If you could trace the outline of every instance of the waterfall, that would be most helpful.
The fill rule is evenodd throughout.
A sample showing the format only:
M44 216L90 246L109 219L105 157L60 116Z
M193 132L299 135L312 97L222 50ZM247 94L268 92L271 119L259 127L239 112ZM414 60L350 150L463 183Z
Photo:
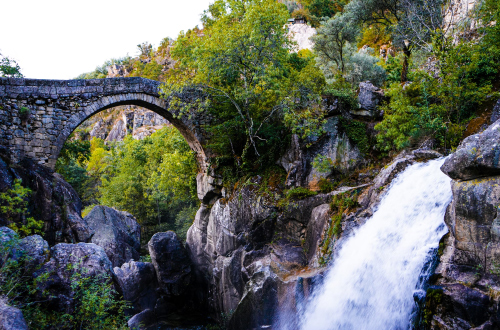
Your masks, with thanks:
M419 287L419 276L428 260L429 253L438 247L440 238L448 231L443 221L445 210L452 197L450 179L439 170L445 159L441 159L412 165L394 179L372 217L345 242L327 273L323 284L317 288L305 307L299 326L300 330L398 330L409 329L412 311L415 305L413 294Z

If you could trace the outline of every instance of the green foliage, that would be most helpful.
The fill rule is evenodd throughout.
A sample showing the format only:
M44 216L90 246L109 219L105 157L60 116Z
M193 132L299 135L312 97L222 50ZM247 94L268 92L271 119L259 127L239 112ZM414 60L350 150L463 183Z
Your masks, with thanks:
M442 108L437 106L429 106L427 101L424 97L422 86L417 83L413 83L403 88L400 84L396 83L391 86L387 93L390 98L390 103L383 107L384 113L384 120L374 127L379 131L377 138L379 150L388 151L394 148L398 150L408 147L417 145L427 136L443 136L445 128L442 118L443 114Z
M150 236L159 231L175 230L182 239L193 220L198 201L196 193L196 183L197 165L194 153L180 133L173 126L168 126L141 140L136 140L129 136L122 141L106 145L102 139L94 138L90 141L80 140L74 136L67 140L56 163L56 169L75 189L81 198L85 207L82 212L82 216L87 215L95 205L104 205L131 212L144 227L143 240L148 240Z
M334 167L335 165L332 159L324 155L318 154L313 160L312 165L314 169L320 173L330 173Z
M354 86L358 86L361 81L370 81L377 86L382 86L386 78L386 73L383 67L378 64L379 60L374 54L373 49L368 47L358 50L354 45L347 44L344 50L346 54L349 54L345 63L344 79Z
M79 75L74 79L102 79L107 77L108 71L108 67L115 64L120 65L130 66L131 65L131 61L132 59L128 56L126 57L116 59L112 59L105 61L102 65L97 67L94 71L88 73L84 73Z
M324 92L324 96L329 96L335 99L339 102L339 106L343 109L350 110L354 110L358 109L358 101L355 88L340 75L338 75L333 79L333 83L329 84L326 88Z
M82 209L81 216L83 217L87 216L94 207L98 205L96 204L92 204L87 206Z
M387 73L386 83L390 84L392 83L396 83L401 81L401 77L403 66L403 61L402 56L398 56L394 57L389 55L386 62L385 63L384 67ZM409 78L411 82L411 80L413 79Z
M367 129L366 124L360 121L354 120L349 120L342 117L340 119L340 126L343 131L345 131L349 139L354 142L360 151L362 153L366 155L370 150L372 144L369 137L367 133Z
M317 195L317 192L309 190L309 189L302 187L297 187L289 190L285 194L287 199L303 199Z
M443 290L439 288L437 289L429 288L426 293L425 306L423 312L423 322L426 327L430 326L433 317L439 304L441 304L443 297Z
M320 264L325 265L329 259L332 251L331 249L333 240L338 238L342 231L342 222L343 216L355 210L359 205L357 201L360 191L358 188L347 192L335 195L330 204L330 211L332 214L330 222L323 241L321 243L319 248L321 253Z
M30 109L27 107L23 107L25 106L21 107L20 106L19 112L19 116L24 119L25 119L29 116L30 112Z
M367 25L362 29L360 38L356 45L360 48L366 45L374 49L378 52L382 46L391 44L391 36L388 29L385 25L380 25L374 24L376 25Z
M23 76L21 72L20 66L17 63L17 62L7 57L2 56L1 52L0 55L0 75L1 77L14 78L22 78Z
M334 190L335 189L335 185L327 179L325 178L321 178L318 183L318 186L321 193L328 193Z
M21 309L30 329L42 330L55 328L64 330L77 329L93 329L97 330L118 329L127 329L127 319L124 313L129 304L120 298L112 286L112 280L104 276L84 277L77 271L72 277L72 288L75 293L75 300L76 304L74 313L68 314L54 312L47 304L45 299L40 300L36 298L39 291L39 284L49 280L49 273L36 273L42 266L35 266L32 258L19 245L19 238L7 239L0 237L0 291L7 304ZM73 265L75 271L80 265ZM32 277L34 273L38 275L36 278ZM86 269L80 269L82 273Z
M213 164L221 172L238 178L273 164L285 139L290 130L304 136L320 133L323 117L320 94L325 83L322 74L314 65L313 57L303 53L290 54L292 45L287 35L286 23L289 14L285 6L272 0L247 0L242 2L218 0L203 15L204 33L196 29L180 34L172 49L172 55L176 61L176 68L172 70L163 91L171 106L182 114L194 111L207 112L215 118L214 124L207 128L213 138L208 147L216 152L218 158Z
M330 79L339 73L343 75L346 71L345 62L352 53L352 49L346 47L355 41L360 31L358 26L352 23L350 16L339 14L334 17L324 22L321 27L317 30L317 34L312 39L314 42L314 50L317 55L317 61L326 78Z
M28 211L27 207L28 203L27 198L31 194L31 190L22 186L22 181L19 179L15 179L13 187L5 192L0 193L0 212L6 219L10 223L8 228L10 228L23 237L33 234L42 234L42 229L44 224L42 220L37 221L32 217L27 217Z
M342 11L348 0L309 0L305 5L305 10L307 10L311 25L316 28L320 26L321 19L326 18L333 17L337 13Z
M353 20L352 14L340 13L324 22L318 30L316 35L312 38L315 42L314 49L317 56L317 64L324 74L329 84L341 77L353 86L357 86L361 81L370 80L376 85L381 85L385 78L385 72L383 68L376 63L380 60L372 55L374 51L370 48L363 48L358 51L355 42L360 32L360 28Z
M375 127L379 132L377 137L379 149L385 151L402 149L407 147L416 146L428 139L435 139L436 146L448 149L454 149L461 141L467 122L475 115L476 109L492 95L492 84L498 76L500 53L495 51L493 45L475 41L471 42L465 41L455 44L451 38L435 37L433 51L440 69L437 77L421 71L413 71L412 76L413 83L403 86L395 83L391 85L386 94L390 97L390 103L383 107L385 119Z
M72 278L72 288L75 293L74 299L76 300L75 313L63 315L61 319L68 324L67 328L76 328L94 330L119 329L128 329L126 322L125 310L129 306L126 301L117 298L118 294L114 288L112 279L108 276L103 274L86 278L76 271Z
M75 189L79 196L83 199L84 203L88 201L87 194L87 187L89 179L86 170L85 165L88 161L90 157L90 149L91 145L89 141L74 139L71 135L70 138L65 142L57 160L55 169L57 173L61 174L65 180Z
M194 218L188 218L198 201L196 194L196 185L197 163L193 152L181 134L170 125L141 140L136 140L127 135L123 142L114 144L108 151L96 142L87 166L87 170L90 175L98 178L101 183L98 188L100 204L105 205L129 212L135 216L141 224L147 226L162 225L162 231L174 230L182 237ZM180 211L184 215L176 218ZM147 239L146 235L142 238Z

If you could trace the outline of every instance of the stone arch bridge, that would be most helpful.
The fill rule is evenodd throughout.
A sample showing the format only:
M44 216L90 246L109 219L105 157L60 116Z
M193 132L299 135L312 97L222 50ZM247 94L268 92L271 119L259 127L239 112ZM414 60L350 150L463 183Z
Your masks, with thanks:
M69 135L86 119L99 112L120 105L137 105L153 111L170 121L181 133L197 156L200 172L197 177L198 198L205 203L212 203L219 197L222 181L207 173L210 153L205 147L208 135L203 127L211 122L212 118L206 113L193 112L189 115L178 116L177 112L169 110L168 101L160 97L160 82L137 77L82 80L50 80L15 78L0 78L0 148L8 152L11 162L16 163L25 157L34 159L37 163L53 170L62 147Z
M177 113L168 110L168 101L160 97L159 82L137 77L131 78L115 78L84 80L51 80L12 78L0 78L0 146L9 149L11 160L15 163L26 156L45 166L54 169L57 158L65 141L73 131L85 120L100 111L120 105L137 105L153 111L166 118L180 131L197 155L199 165L202 171L207 170L208 156L204 146L207 134L201 128L211 120L208 115L197 113L190 117L185 115L177 119Z

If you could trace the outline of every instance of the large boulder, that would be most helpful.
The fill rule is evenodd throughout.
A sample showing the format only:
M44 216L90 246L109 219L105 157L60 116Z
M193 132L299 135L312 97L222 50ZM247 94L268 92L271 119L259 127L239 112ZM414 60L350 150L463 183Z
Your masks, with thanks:
M45 300L54 310L67 313L72 313L74 309L74 297L75 293L73 283L79 279L91 277L94 278L98 277L105 281L111 281L114 274L112 269L112 265L103 248L91 243L84 243L72 244L60 243L51 248L49 261L33 274L39 278L38 291L39 298Z
M4 300L0 299L0 330L29 330L21 310L7 305Z
M360 82L359 88L358 101L360 110L352 110L351 113L359 116L374 117L378 115L377 110L379 105L384 97L384 91L374 85L370 81Z
M246 285L243 295L237 307L231 317L228 324L228 329L233 330L243 330L271 328L276 311L278 307L278 277L271 271L269 267L266 267L255 273Z
M44 263L47 260L49 252L49 247L47 242L39 235L34 235L19 239L18 235L12 230L6 227L0 227L0 249L8 253L10 258L23 261L24 265L23 267L29 268L33 270ZM1 260L0 265L1 267Z
M0 227L0 244L7 244L17 238L18 236L15 231L7 227Z
M55 173L43 166L37 164L27 158L23 159L20 163L13 167L9 162L10 156L6 150L0 148L0 191L3 192L12 188L15 179L21 179L23 186L29 188L32 192L28 198L28 212L37 220L42 220L44 223L43 233L44 232L43 238L48 241L49 245L53 245L61 242L72 243L89 241L93 233L81 216L81 212L82 204L78 195L74 189L59 174ZM8 221L0 216L0 225L9 225Z
M116 210L112 208L104 206L95 206L84 219L90 227L95 233L92 237L91 242L102 247L105 251L108 257L112 263L113 267L119 267L126 262L133 260L138 260L140 256L140 227L135 219L130 213Z
M36 268L44 263L47 259L49 255L49 246L47 242L41 236L37 235L33 235L24 238L20 240L17 248L20 252L26 256L26 260L29 264L31 266Z
M500 175L500 164L499 160L500 150L500 119L490 126L483 132L470 136L463 140L455 152L446 160L441 169L447 175L456 180L469 180L482 177Z
M115 267L114 271L116 275L116 279L119 285L124 298L131 303L132 313L135 314L148 309L154 310L157 300L159 296L157 292L158 284L155 270L152 263L144 262L129 261L120 267Z
M182 243L174 232L169 231L167 232L157 233L149 240L148 246L151 257L156 273L159 285L165 295L170 297L182 295L189 287L192 278L191 269L192 263Z

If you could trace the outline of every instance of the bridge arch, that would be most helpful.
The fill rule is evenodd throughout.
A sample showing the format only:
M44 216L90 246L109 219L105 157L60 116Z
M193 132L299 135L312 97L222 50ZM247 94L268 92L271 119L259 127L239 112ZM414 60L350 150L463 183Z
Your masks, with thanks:
M123 105L134 105L142 107L152 111L167 119L184 137L192 150L196 152L197 161L201 169L206 169L207 165L207 158L203 147L199 139L193 131L181 120L175 117L172 113L168 111L168 102L161 98L143 93L127 93L125 94L104 96L76 112L68 119L68 123L56 140L55 144L58 148L52 153L56 160L65 142L74 130L86 120L104 110Z
M54 169L56 161L64 143L71 133L86 119L99 112L120 105L137 105L155 112L167 119L179 130L195 153L202 172L207 172L209 155L204 147L208 135L202 128L212 120L208 114L196 113L181 116L169 110L168 101L161 99L160 82L137 77L131 78L116 78L81 80L51 80L12 78L0 78L0 147L8 148L12 162L16 162L23 158L28 157L47 167Z

